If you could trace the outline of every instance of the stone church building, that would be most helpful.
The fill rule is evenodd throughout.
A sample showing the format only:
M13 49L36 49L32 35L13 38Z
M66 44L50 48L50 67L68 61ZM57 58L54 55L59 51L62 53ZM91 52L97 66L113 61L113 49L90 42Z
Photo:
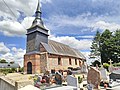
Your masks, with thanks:
M26 54L24 56L24 72L26 72L28 74L37 73L41 73L46 71L44 70L48 70L50 71L55 69L56 70L67 70L69 66L70 67L74 67L72 68L80 67L82 61L85 61L85 59L84 55L77 50L67 45L51 40L48 39L48 29L45 28L43 22L41 18L41 10L38 1L38 5L35 14L35 18L33 22L31 27L28 29L27 30L27 39L26 50Z

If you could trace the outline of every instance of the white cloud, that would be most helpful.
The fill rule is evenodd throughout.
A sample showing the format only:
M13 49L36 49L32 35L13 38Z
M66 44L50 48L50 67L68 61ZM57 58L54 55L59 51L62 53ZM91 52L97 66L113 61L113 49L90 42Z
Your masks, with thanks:
M23 66L23 60L24 58L23 57L26 51L24 49L13 47L9 49L8 47L4 45L5 44L1 42L0 45L0 59L4 59L8 61L8 62L12 61L16 61L15 62L20 64L20 66ZM2 50L1 48L2 46Z
M33 15L35 11L37 6L38 0L26 0L28 1L22 0L4 0L9 7L9 9L2 0L0 2L1 9L0 7L0 16L3 16L5 20L6 19L11 18L14 20L17 20L18 16L19 18L20 12L18 11L25 12L23 13L27 16L32 16ZM52 3L52 0L41 0L42 3ZM11 11L12 9L12 13ZM14 16L13 14L14 12Z
M9 36L14 36L12 35L16 36L19 35L20 36L24 34L25 34L26 31L25 30L20 23L19 23L15 21L7 20L9 21L4 20L0 22L0 33L1 31L4 35Z
M90 32L96 31L99 29L100 29L104 31L105 29L109 29L110 31L114 31L118 29L120 29L120 24L113 22L115 21L111 21L109 20L113 20L114 19L110 19L113 17L102 16L98 16L98 17L95 15L91 15L91 13L87 12L89 13L84 13L80 15L75 16L73 17L65 15L52 15L50 18L46 20L48 28L49 27L52 31L52 29L55 30L53 29L58 30L55 28L60 28L62 27L66 29L65 27L69 27L72 26L82 29L80 30L76 30L79 32L77 33L86 31ZM108 20L110 21L109 22L106 22L106 18ZM73 31L72 33L76 32L77 31ZM84 27L86 28L88 29L84 29ZM65 30L61 30L61 32L63 31Z
M5 54L11 51L10 50L8 47L7 48L3 42L0 42L0 54Z
M90 39L94 38L94 36L88 35L84 36L78 36L76 37L83 38L90 38Z
M17 36L21 37L25 36L26 32L26 28L27 30L31 25L34 18L35 17L25 17L27 18L23 18L25 19L20 23L16 21L8 20L4 20L0 22L0 33L1 31L4 35L9 36Z
M103 21L100 21L96 22L94 25L93 23L93 27L96 31L96 29L103 29L101 30L109 29L110 31L114 31L118 29L120 29L120 25L115 23L110 23Z
M55 40L55 41L63 43L72 47L73 48L75 48L79 50L90 50L90 45L91 47L92 40L87 39L83 39L79 40L74 37L64 36L58 37L54 37L56 36L52 35L49 37L51 40Z

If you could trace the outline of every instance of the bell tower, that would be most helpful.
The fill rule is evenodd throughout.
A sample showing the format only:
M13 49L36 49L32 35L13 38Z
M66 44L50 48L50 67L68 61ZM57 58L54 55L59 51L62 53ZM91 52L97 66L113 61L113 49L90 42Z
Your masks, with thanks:
M40 73L41 71L40 66L42 66L41 59L40 61L41 56L40 51L41 53L40 48L40 43L42 42L48 44L48 35L49 37L48 33L48 29L45 28L43 22L41 18L41 14L42 14L39 2L39 0L38 1L38 3L37 8L35 14L35 18L30 28L28 29L27 30L27 35L26 33L27 37L26 52L26 54L24 56L24 72L26 72L28 74L36 73Z
M48 38L49 34L48 36L48 31L44 26L43 22L41 18L41 14L42 14L40 6L39 1L38 2L37 8L35 14L35 18L33 22L31 27L28 29L27 30L27 35L26 33L27 37L27 42L26 46L27 50L26 48L26 53L33 52L40 52L40 44L41 42L48 43Z

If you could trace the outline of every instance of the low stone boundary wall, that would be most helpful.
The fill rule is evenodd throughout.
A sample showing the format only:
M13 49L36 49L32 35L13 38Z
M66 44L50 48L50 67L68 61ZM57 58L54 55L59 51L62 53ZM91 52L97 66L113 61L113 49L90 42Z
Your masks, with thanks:
M15 82L6 78L7 77L0 77L0 90L17 90L26 86L27 85L34 85L34 84L33 80L21 81L17 81Z
M15 90L17 90L24 87L28 85L34 85L33 81L31 80L27 81L16 81L15 84Z
M0 90L15 90L15 85L10 82L4 78L0 77Z

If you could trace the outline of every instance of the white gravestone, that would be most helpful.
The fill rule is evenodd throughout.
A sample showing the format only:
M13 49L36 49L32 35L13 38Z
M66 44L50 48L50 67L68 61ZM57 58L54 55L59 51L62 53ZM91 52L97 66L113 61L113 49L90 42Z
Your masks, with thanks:
M108 80L109 80L108 76L107 75L107 70L103 68L100 69L101 74L101 78L103 81Z
M71 75L68 75L67 78L67 83L70 87L71 86L79 87L78 80L77 78Z
M83 62L83 65L81 67L81 72L83 73L87 73L88 71L87 66L85 62Z

